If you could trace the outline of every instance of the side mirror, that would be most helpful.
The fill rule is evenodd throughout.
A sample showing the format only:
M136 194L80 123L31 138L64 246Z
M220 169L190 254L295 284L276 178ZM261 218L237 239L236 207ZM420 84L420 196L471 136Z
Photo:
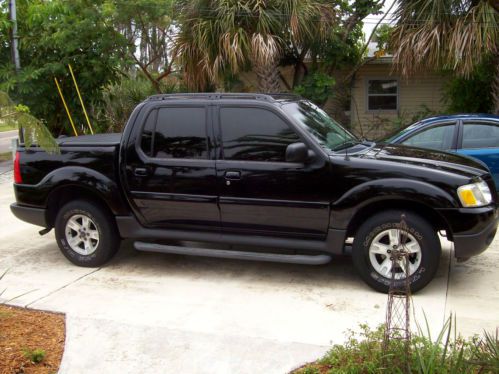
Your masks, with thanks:
M297 143L293 143L288 145L286 149L285 158L286 162L300 163L304 163L309 157L309 152L308 147L303 143L299 142Z

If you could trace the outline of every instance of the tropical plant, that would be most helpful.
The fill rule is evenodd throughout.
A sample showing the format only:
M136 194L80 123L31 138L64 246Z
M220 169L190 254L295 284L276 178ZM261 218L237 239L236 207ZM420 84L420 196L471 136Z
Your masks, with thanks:
M21 70L16 74L13 66L10 62L10 45L9 40L10 24L7 20L7 2L0 2L0 82L0 89L8 93L14 101L27 104L36 118L43 120L54 134L73 133L54 83L54 77L58 78L69 108L81 132L86 127L85 120L67 65L71 64L76 75L85 102L99 101L101 97L101 87L117 80L120 75L120 69L131 63L122 57L126 54L123 49L128 48L127 41L116 29L103 10L105 0L54 0L50 1L38 0L24 0L17 3L18 23L20 46Z
M494 334L485 332L481 338L477 336L467 339L458 334L456 326L456 319L450 316L436 337L433 337L425 317L426 327L418 326L418 331L412 337L408 354L406 353L404 341L399 339L393 339L390 344L384 345L384 325L372 330L366 325L360 325L360 332L349 331L348 337L344 343L335 345L320 359L313 363L308 364L294 371L293 374L346 373L370 373L399 374L407 372L425 374L486 373L497 373L499 369L499 340L498 331ZM404 366L408 363L408 371Z
M398 7L396 11L397 23L393 31L391 42L394 54L394 62L404 75L409 75L419 70L432 69L449 69L464 77L469 77L476 67L486 59L491 58L494 62L495 70L493 84L494 112L499 113L499 2L492 0L397 0Z
M29 147L35 142L46 151L52 153L58 151L58 146L55 140L52 136L50 132L42 122L30 114L28 106L22 105L15 105L6 93L0 91L0 123L6 123L22 130L24 137L25 146Z
M120 81L110 84L103 88L102 102L98 109L98 113L97 117L102 128L99 130L110 132L121 132L135 107L142 101L149 96L157 93L156 87L151 85L149 79L140 74L135 77L125 76ZM163 93L169 93L174 92L179 89L174 82L168 82L163 80L158 83L158 89Z
M311 40L324 38L329 25L334 19L334 8L320 0L277 0L267 1L253 0L239 1L217 0L183 0L180 9L180 30L176 39L175 53L178 62L183 68L187 84L191 89L202 90L219 80L227 73L235 74L246 69L250 66L257 75L259 90L263 92L275 92L280 90L278 65L286 45L301 45Z

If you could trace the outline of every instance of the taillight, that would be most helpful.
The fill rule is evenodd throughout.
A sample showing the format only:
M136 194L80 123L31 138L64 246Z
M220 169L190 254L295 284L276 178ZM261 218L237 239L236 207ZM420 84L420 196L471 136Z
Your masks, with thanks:
M14 161L14 183L18 184L22 184L23 183L21 174L20 165L20 154L17 150Z

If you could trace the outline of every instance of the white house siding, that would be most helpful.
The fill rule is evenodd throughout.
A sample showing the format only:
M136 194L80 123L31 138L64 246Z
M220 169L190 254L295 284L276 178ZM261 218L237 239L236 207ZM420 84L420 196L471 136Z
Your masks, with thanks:
M425 107L434 112L441 112L445 110L445 104L443 100L443 86L446 78L436 73L420 73L408 79L402 77L396 72L392 72L392 64L388 61L375 61L362 66L356 74L351 93L351 124L353 131L369 139L376 139L393 130L398 122L408 123L416 115L426 110ZM369 79L384 79L398 79L398 110L390 111L367 111L367 83Z

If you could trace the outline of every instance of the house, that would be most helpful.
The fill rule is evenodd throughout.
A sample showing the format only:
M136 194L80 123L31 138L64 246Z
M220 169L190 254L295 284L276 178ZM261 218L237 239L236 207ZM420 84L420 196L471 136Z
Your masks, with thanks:
M394 69L391 55L377 58L368 58L368 62L361 66L355 74L351 85L350 124L352 131L368 139L376 139L394 130L399 127L410 123L420 118L445 111L445 104L443 98L443 89L447 78L435 72L420 72L408 78L403 77Z

